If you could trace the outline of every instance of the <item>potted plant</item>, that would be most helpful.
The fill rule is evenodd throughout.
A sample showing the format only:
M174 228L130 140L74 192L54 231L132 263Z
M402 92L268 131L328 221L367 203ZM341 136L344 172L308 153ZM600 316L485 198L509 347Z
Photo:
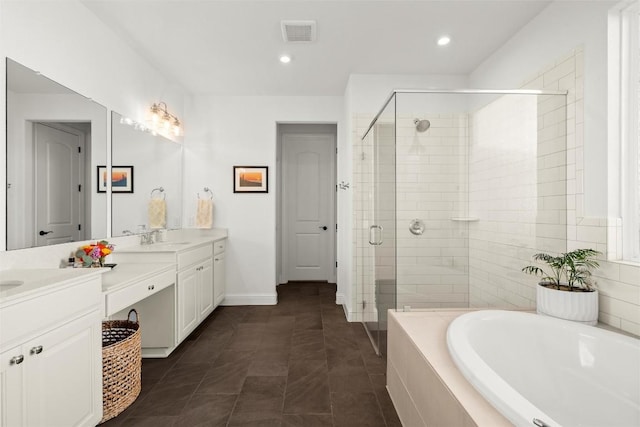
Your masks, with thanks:
M560 318L595 325L598 318L598 291L594 287L590 279L592 270L599 267L598 262L593 258L601 253L592 249L576 249L576 250L555 256L544 253L534 254L533 259L547 264L549 272L535 265L530 265L523 268L522 272L542 276L542 280L537 284L537 313Z

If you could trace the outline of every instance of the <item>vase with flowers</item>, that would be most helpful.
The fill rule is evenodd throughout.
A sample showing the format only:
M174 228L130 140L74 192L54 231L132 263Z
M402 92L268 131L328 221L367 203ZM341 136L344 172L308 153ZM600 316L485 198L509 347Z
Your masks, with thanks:
M95 244L91 244L85 245L79 248L76 253L76 257L81 259L84 267L100 267L104 266L105 257L113 252L115 246L104 240L95 242Z

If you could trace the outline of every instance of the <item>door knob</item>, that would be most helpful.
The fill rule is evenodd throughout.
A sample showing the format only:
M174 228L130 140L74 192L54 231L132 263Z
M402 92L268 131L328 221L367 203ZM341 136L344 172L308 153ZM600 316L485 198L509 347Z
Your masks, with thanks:
M49 234L54 232L52 231L46 231L40 230L39 233L40 236L43 236Z
M327 226L319 226L319 228L326 231L328 228Z

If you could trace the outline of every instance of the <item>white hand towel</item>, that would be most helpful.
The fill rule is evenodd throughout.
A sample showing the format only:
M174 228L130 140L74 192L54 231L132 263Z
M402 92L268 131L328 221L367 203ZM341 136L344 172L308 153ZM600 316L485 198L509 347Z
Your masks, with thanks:
M150 199L148 206L148 213L149 229L161 229L166 227L166 203L164 199Z
M196 228L203 229L208 229L212 228L212 213L213 205L212 200L208 199L198 199L198 202L196 216Z

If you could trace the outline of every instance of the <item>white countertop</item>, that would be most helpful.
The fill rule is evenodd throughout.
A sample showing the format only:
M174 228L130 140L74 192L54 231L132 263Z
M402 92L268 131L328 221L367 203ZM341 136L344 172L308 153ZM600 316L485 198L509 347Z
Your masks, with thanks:
M179 234L173 235L169 241L142 245L136 245L124 247L117 247L113 254L121 253L144 252L179 252L184 250L188 250L194 247L204 244L226 239L228 234L226 229L213 229L199 232L196 230L185 231Z
M80 280L85 280L105 273L109 270L105 268L46 268L44 269L20 269L4 270L0 271L0 305L2 304L43 291L50 287L52 288L57 287ZM19 286L13 286L9 287L1 286L4 283L12 283L10 282L21 283Z
M177 267L172 263L121 263L103 275L102 282L102 288L103 292L111 292L128 286L139 281L143 280L158 274L173 270Z

